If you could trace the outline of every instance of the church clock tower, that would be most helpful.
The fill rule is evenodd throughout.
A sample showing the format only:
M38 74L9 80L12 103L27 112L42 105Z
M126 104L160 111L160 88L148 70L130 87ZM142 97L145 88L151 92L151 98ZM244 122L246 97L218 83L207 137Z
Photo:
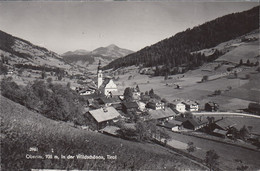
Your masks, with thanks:
M97 73L97 85L98 89L99 89L103 82L103 78L101 66L101 60L99 60L98 68Z

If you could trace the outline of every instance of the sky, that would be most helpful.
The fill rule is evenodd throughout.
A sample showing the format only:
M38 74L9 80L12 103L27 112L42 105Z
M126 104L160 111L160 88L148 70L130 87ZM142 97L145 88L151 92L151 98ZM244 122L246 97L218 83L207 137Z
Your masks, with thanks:
M129 2L95 1L17 1L0 1L0 30L29 41L34 44L44 47L60 54L69 51L73 51L79 49L84 49L90 51L99 47L103 47L114 44L120 47L136 51L172 36L179 32L230 13L244 11L250 9L255 6L259 5L259 2L245 1L241 2L233 1L213 1L209 2L203 1L188 1L182 0L181 2L173 1L133 1Z

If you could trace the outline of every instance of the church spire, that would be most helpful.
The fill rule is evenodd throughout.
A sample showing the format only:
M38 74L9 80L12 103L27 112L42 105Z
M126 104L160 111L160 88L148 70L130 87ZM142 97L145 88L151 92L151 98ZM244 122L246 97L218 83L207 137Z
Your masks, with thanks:
M103 82L103 78L101 66L101 60L99 60L99 62L97 70L97 85L98 89L99 89Z
M99 60L98 67L98 71L97 69L98 73L100 69L101 71L101 60Z

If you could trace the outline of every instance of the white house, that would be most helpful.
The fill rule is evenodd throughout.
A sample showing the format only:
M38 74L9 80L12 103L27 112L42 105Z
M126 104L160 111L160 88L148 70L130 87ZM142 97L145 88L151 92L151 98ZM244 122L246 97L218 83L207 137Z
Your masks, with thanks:
M171 108L176 110L181 113L187 112L186 111L186 107L184 103L179 101L180 102L176 101L178 102L174 102L169 105L173 105L172 106Z
M198 111L199 110L199 106L197 102L188 101L184 101L186 102L182 102L185 104L187 112L188 111L192 111L190 112L194 111Z

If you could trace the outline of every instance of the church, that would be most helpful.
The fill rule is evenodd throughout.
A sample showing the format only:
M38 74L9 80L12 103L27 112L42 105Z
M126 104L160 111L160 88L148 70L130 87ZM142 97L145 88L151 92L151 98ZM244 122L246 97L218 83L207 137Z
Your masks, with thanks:
M97 89L106 96L113 95L113 92L117 92L118 91L117 86L113 81L111 78L103 78L103 76L101 66L101 61L99 61L97 73Z

